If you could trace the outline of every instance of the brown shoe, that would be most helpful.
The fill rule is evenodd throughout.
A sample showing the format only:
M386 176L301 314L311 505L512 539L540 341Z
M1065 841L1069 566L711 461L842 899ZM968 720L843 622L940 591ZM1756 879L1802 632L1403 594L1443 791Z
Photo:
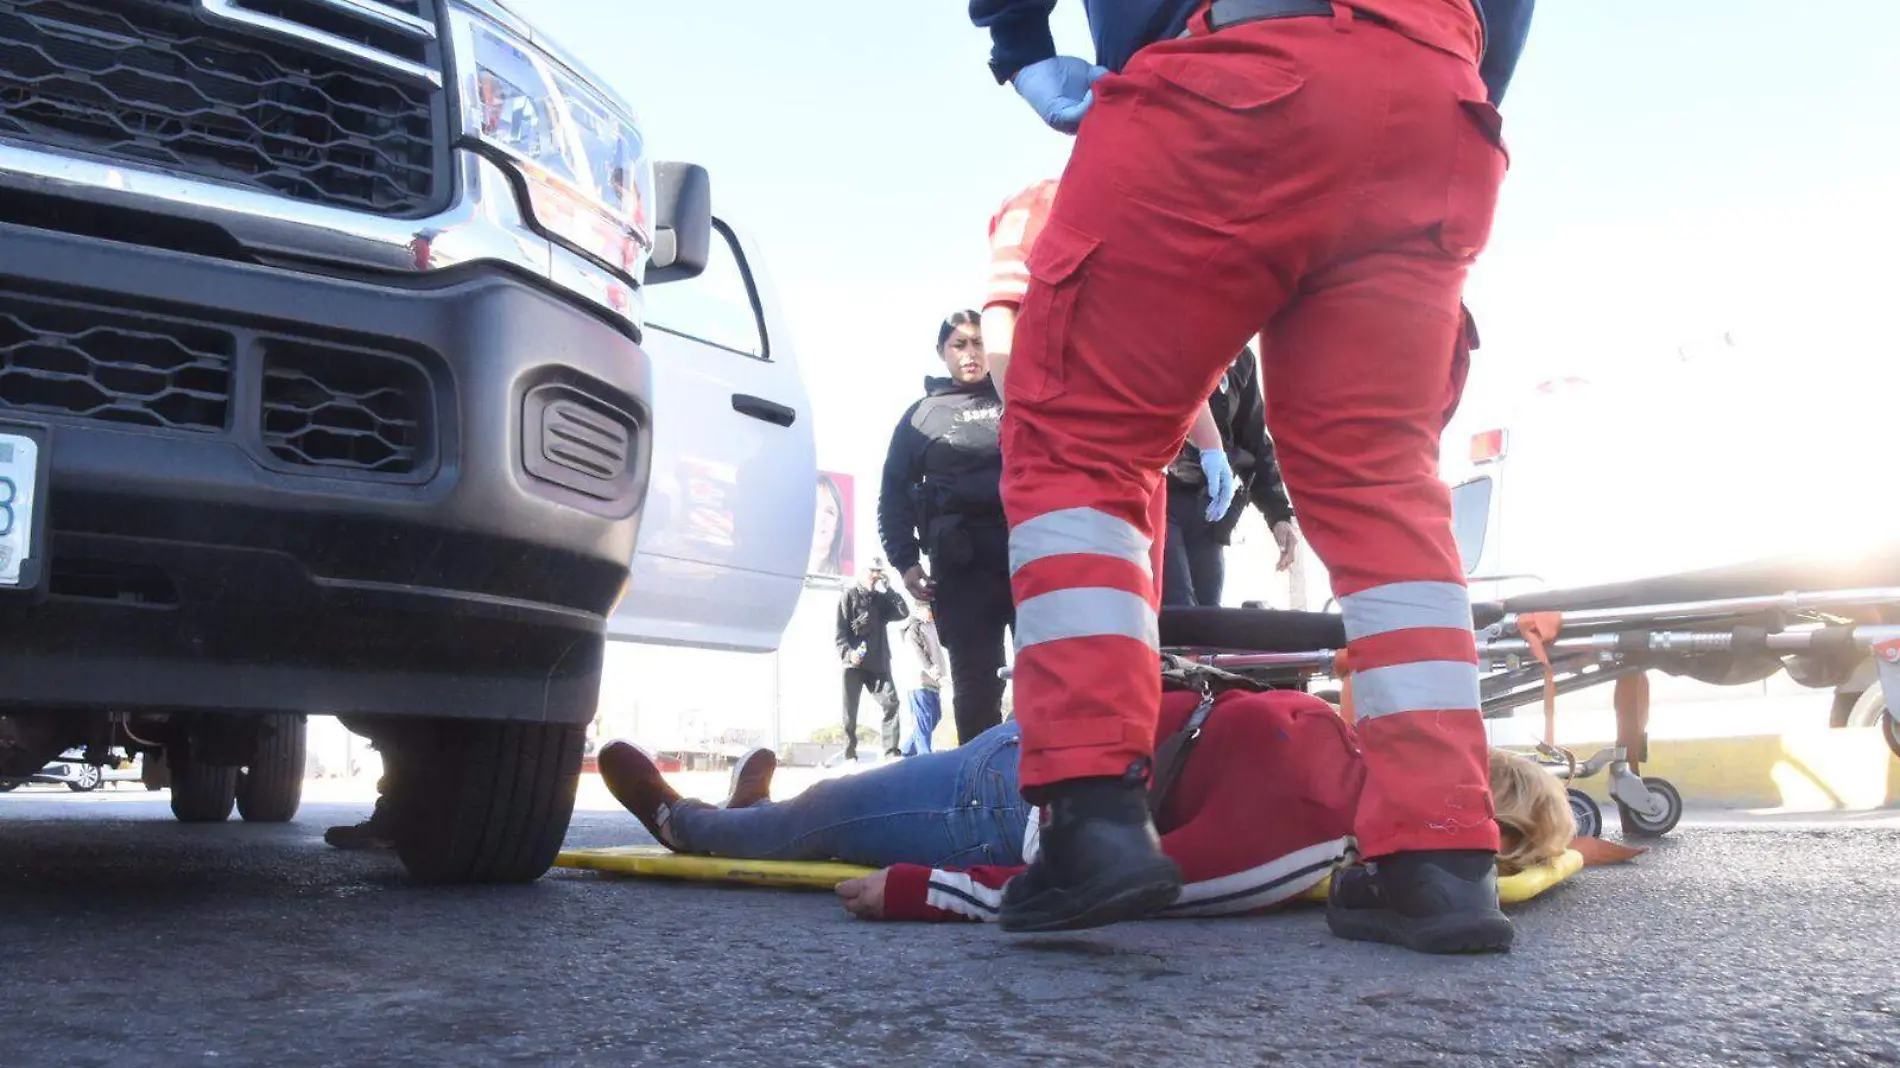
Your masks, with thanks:
M613 796L639 820L656 841L671 847L664 834L670 807L680 800L680 795L667 784L662 773L649 755L633 744L615 740L602 749L597 758L601 776Z
M728 798L723 807L730 809L746 808L769 800L771 783L776 767L776 754L768 748L755 748L742 756L733 766Z

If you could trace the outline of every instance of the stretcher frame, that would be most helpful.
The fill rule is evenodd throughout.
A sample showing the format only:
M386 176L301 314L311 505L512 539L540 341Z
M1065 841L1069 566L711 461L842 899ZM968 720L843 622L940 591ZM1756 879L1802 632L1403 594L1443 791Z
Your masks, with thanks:
M1900 695L1900 586L1876 586L1588 608L1561 612L1561 629L1554 640L1541 640L1533 618L1550 612L1513 611L1509 603L1478 606L1474 614L1482 713L1486 719L1507 717L1519 707L1557 697L1656 670L1696 677L1696 661L1742 656L1779 661L1771 671L1741 681L1753 682L1788 669L1788 657L1824 656L1841 665L1872 659L1886 695ZM1683 813L1681 794L1665 780L1639 774L1647 755L1647 703L1637 724L1619 723L1617 743L1580 760L1547 737L1538 746L1538 762L1570 783L1607 773L1626 836L1655 837L1673 829ZM1248 677L1267 686L1310 690L1324 680L1346 683L1341 648L1266 652L1204 643L1163 647L1165 652ZM1603 816L1592 797L1574 788L1569 791L1581 832L1600 830ZM1234 629L1259 634L1271 627L1259 614L1299 617L1310 632L1312 615L1241 609L1257 613L1248 624ZM1545 603L1564 597L1559 593L1538 598ZM1835 683L1801 681L1817 688Z

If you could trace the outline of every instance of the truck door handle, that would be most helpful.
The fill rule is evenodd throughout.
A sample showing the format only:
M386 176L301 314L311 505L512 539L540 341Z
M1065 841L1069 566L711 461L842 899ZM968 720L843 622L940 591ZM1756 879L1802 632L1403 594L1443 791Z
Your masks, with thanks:
M744 394L733 394L732 399L733 410L744 415L784 427L789 427L794 424L797 414L793 408L756 396Z

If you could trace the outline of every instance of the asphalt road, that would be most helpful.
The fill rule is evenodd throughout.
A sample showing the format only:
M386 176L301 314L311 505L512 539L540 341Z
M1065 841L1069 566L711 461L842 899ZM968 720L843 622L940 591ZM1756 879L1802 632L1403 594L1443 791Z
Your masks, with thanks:
M1594 870L1517 911L1520 947L1508 957L1442 960L1331 940L1317 911L1246 920L1133 924L1084 936L1013 939L983 927L866 924L848 919L825 895L658 884L559 872L530 887L439 890L407 886L393 860L331 852L319 840L324 825L356 819L357 806L309 804L295 825L188 827L171 822L162 796L125 791L84 797L25 791L0 798L0 1066L179 1065L996 1065L1325 1064L1888 1065L1900 1059L1900 812L1825 821L1689 825L1629 868ZM574 845L614 845L640 837L628 818L589 811L576 816Z

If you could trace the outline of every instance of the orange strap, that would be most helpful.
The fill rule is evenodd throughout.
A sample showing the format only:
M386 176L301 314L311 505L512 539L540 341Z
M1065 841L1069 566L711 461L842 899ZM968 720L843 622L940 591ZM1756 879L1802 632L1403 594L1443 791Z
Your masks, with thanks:
M1545 685L1544 690L1545 720L1544 745L1555 748L1555 725L1556 683L1547 646L1556 640L1562 628L1563 617L1560 612L1525 613L1519 617L1517 626L1520 634L1527 642L1534 656L1544 668Z
M1599 839L1578 837L1572 840L1569 847L1583 855L1585 867L1595 867L1627 862L1649 851L1646 847L1631 848L1625 845L1606 842Z
M1341 698L1339 712L1348 725L1356 724L1356 713L1354 707L1349 654L1346 650L1341 650L1336 653L1333 666L1334 672L1340 683Z
M1640 764L1646 760L1647 734L1650 706L1650 686L1647 672L1616 679L1613 695L1613 705L1616 717L1617 731L1616 746L1626 749L1631 772L1640 774Z

